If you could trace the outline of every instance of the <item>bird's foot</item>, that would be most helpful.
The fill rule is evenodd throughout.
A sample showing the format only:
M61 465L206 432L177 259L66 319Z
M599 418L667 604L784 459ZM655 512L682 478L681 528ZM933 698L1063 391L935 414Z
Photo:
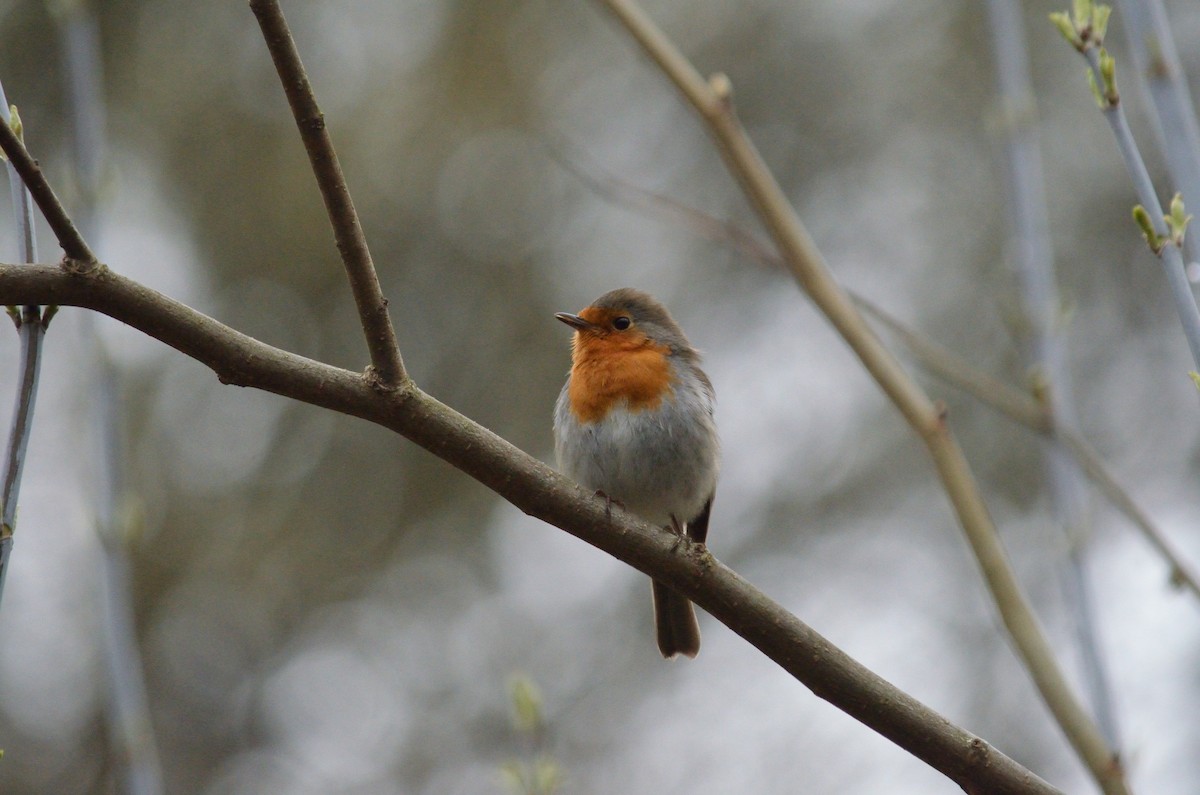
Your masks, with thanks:
M612 507L615 505L623 511L625 510L625 506L622 502L611 497L602 490L596 490L594 496L605 499L605 507L606 519L610 524L612 520Z
M672 552L676 551L686 536L684 528L680 523L675 515L671 513L670 517L671 523L665 528L675 536L675 540L672 548Z

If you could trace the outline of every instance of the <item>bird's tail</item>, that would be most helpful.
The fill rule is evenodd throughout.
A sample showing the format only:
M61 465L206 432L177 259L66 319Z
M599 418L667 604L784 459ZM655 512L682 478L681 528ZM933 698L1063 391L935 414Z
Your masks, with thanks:
M658 647L664 658L670 659L680 654L693 659L697 655L700 645L700 634L697 619L691 602L665 585L652 580L655 621Z

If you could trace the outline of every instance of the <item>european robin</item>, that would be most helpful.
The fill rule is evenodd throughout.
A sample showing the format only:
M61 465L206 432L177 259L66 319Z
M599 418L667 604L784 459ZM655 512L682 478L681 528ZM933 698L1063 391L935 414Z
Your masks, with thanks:
M560 313L555 317L573 328L571 371L556 404L554 423L556 455L561 471L642 519L670 529L701 544L705 543L719 466L719 444L713 416L714 393L711 383L699 366L700 357L664 306L648 294L624 287L605 294L578 314ZM663 657L696 656L701 641L692 602L657 581L652 583L657 642Z

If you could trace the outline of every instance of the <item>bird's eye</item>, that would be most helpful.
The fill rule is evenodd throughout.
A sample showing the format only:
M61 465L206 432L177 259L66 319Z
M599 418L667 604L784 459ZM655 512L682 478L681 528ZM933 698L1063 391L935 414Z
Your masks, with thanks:
M628 329L632 324L631 318L624 316L619 316L613 320L612 324L615 329L621 331Z

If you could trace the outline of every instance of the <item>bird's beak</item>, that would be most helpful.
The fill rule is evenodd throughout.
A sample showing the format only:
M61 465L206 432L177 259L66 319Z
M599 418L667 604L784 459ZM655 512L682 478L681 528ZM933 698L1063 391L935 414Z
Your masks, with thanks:
M601 327L577 315L568 313L556 313L555 318L581 332L590 331L598 331Z

